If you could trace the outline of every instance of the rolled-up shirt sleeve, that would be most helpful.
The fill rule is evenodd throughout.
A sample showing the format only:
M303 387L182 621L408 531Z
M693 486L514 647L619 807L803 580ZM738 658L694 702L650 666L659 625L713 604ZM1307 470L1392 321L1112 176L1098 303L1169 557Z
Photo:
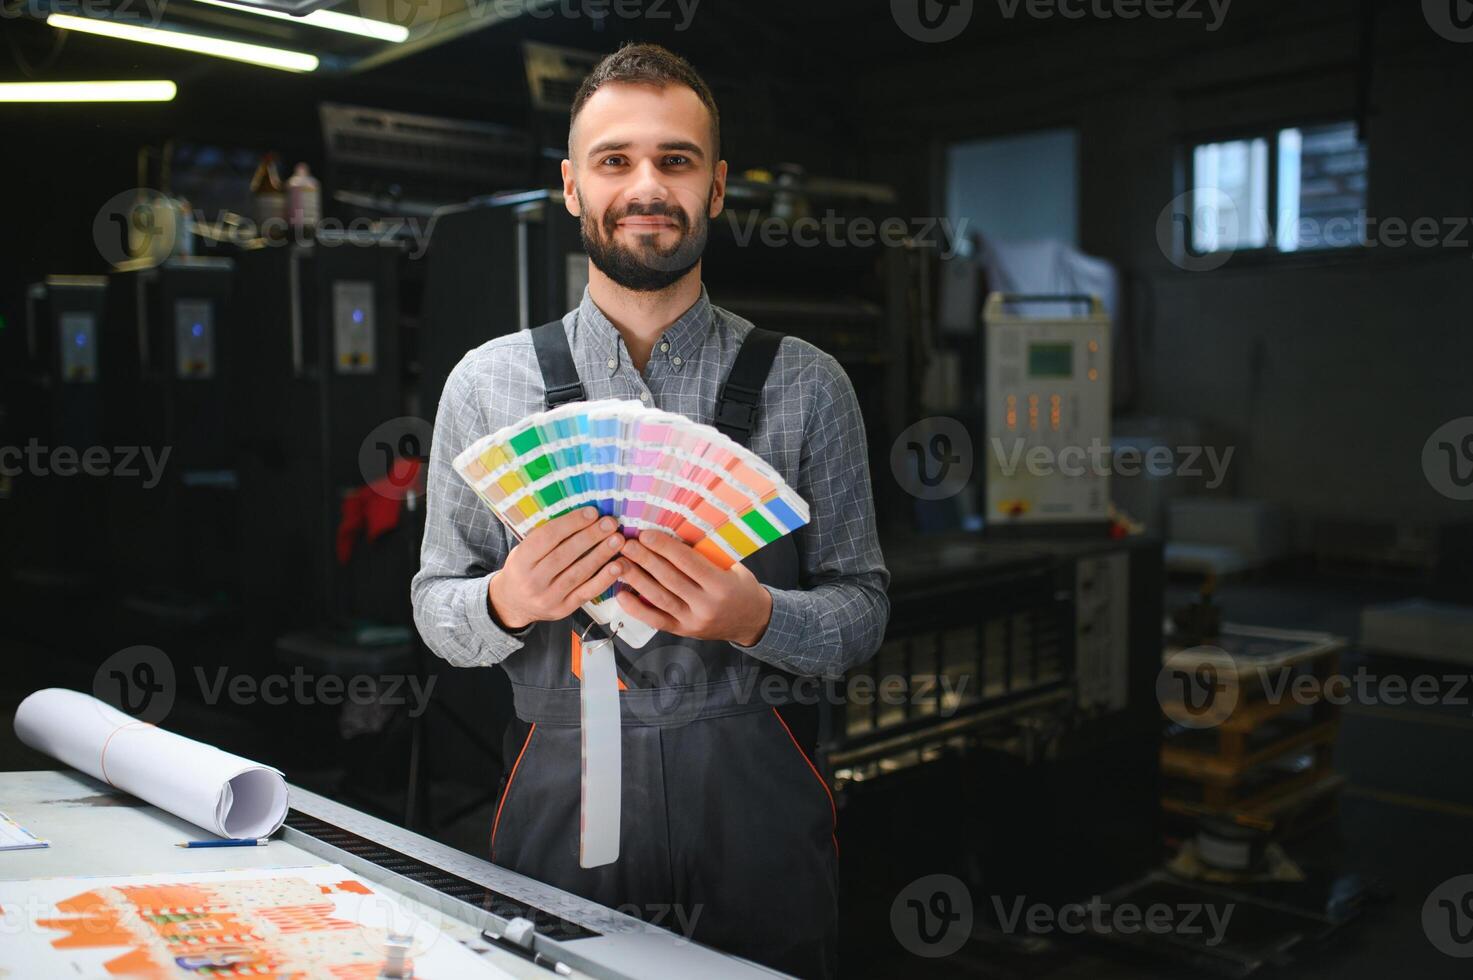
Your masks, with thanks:
M763 636L752 647L733 643L734 648L779 668L804 676L839 677L874 654L882 643L890 608L887 592L890 577L878 544L865 429L852 385L839 363L827 354L820 354L798 380L799 389L814 399L805 414L804 441L796 489L810 505L810 523L795 533L801 564L801 589L786 590L765 586L772 595L772 614Z
M521 647L526 630L506 631L493 620L488 603L489 580L503 564L514 541L510 534L453 467L453 459L475 439L489 432L471 390L469 364L463 360L446 380L437 412L427 472L426 521L419 568L410 585L415 624L430 650L454 666L489 666L501 661Z

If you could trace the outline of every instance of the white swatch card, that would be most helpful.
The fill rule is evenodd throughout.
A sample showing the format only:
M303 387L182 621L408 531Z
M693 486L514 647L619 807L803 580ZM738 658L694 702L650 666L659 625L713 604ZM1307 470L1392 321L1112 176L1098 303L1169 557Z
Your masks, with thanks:
M622 788L621 724L618 683L612 638L582 644L580 701L581 721L581 778L580 867L591 868L609 864L617 860L619 853Z

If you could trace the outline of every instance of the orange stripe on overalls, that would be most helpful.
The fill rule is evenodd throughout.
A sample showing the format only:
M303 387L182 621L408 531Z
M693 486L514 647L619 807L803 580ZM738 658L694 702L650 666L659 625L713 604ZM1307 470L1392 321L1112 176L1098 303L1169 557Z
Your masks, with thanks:
M570 658L570 668L574 677L581 681L582 646L578 631L571 631ZM622 679L618 679L618 690L627 690L627 686Z

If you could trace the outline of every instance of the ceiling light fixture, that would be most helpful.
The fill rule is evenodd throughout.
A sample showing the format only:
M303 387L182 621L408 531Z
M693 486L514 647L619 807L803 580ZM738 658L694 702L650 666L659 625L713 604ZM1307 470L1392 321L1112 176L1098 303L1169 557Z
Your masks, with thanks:
M401 43L408 39L410 31L407 27L379 20L351 15L329 10L319 10L300 16L227 0L196 0L196 2L273 18L395 43Z
M95 81L0 83L0 103L124 102L168 102L175 98L177 91L176 83L166 80L148 80L120 81Z
M46 24L62 29L150 44L295 72L310 72L318 67L319 59L311 54L178 31L152 28L106 20L52 13L47 17Z

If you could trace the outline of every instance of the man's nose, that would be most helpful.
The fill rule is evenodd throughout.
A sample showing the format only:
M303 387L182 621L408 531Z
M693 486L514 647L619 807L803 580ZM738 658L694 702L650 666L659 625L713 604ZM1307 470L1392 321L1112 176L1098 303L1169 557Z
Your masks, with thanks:
M626 191L626 199L629 204L638 204L648 205L658 202L662 203L667 200L668 192L663 175L653 161L646 160L637 165L632 172L631 182Z

